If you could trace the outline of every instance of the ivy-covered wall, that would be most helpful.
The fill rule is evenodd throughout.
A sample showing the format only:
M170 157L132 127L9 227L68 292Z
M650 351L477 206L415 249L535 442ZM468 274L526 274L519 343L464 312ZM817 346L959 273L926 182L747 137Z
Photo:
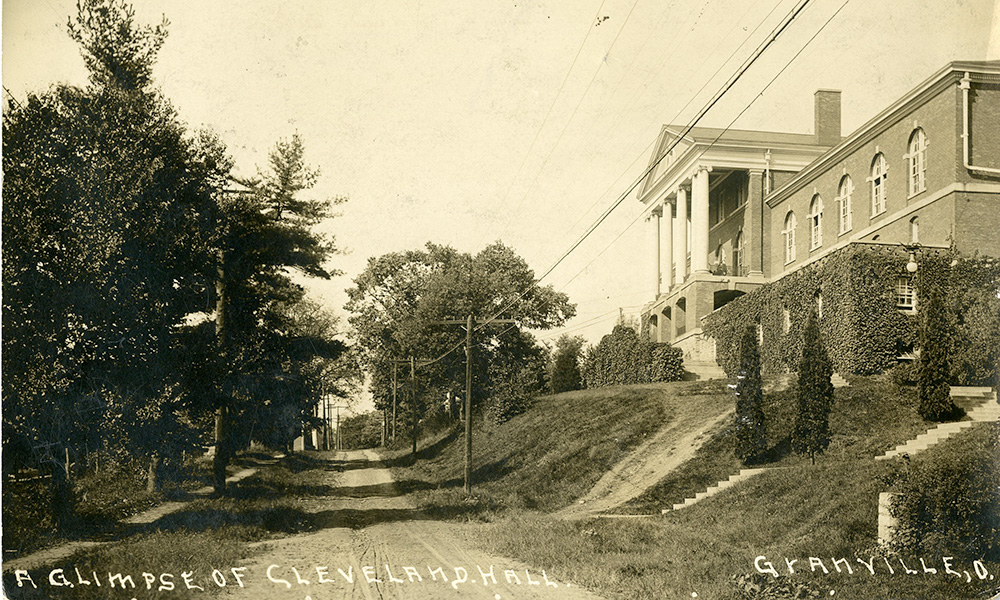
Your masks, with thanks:
M802 351L802 332L810 310L821 312L819 321L822 335L835 370L839 373L872 374L881 372L895 365L900 354L915 347L918 335L916 315L899 312L896 302L896 279L906 275L907 253L899 246L852 244L821 260L739 298L705 317L702 331L716 339L717 362L730 374L736 373L738 336L747 323L759 323L762 329L761 359L763 372L772 374L796 370ZM983 257L960 257L950 252L924 248L918 252L918 272L914 280L919 299L920 289L930 285L947 285L957 313L961 315L960 299L966 295L961 290L978 290L973 296L982 297L995 294L1000 281L1000 262Z

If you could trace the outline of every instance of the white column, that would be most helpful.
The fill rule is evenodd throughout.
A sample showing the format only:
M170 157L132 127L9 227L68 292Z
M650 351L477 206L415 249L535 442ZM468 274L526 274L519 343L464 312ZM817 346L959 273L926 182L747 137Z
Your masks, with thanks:
M662 255L661 260L662 282L662 289L666 291L670 290L673 284L672 270L673 260L673 230L674 224L673 213L673 209L669 201L662 204L663 217L666 221L661 224L662 241L661 242Z
M649 248L649 294L653 295L654 299L659 295L659 279L660 275L659 254L659 216L652 212L646 217L647 225L647 241Z
M711 167L699 166L692 180L692 212L691 216L692 232L691 248L692 260L692 271L698 273L708 273L709 229L709 173Z
M676 262L676 284L683 283L686 278L687 273L686 269L687 245L687 193L685 187L681 187L677 189L676 198L676 215L674 221L673 241L674 243L674 258Z

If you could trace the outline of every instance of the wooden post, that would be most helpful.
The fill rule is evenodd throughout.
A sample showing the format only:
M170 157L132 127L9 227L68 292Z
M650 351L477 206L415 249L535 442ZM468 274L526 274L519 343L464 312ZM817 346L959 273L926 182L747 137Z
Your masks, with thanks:
M411 428L412 450L412 458L415 464L416 459L417 445L417 416L415 380L415 365L414 358L411 354L410 359L410 386L412 427Z
M474 323L474 319L472 313L467 317L466 330L466 377L465 404L466 408L465 433L465 456L464 479L464 490L467 495L471 495L471 467L472 445L471 414L472 372L472 335Z
M393 361L392 386L392 399L393 403L392 408L392 418L391 441L394 442L396 438L397 408L397 364Z

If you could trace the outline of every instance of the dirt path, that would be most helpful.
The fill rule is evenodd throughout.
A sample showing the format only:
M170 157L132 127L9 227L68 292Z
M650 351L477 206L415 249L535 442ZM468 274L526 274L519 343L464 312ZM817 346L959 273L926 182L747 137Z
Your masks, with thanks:
M565 519L584 519L612 509L638 496L661 480L669 473L693 457L697 450L710 438L710 434L734 413L730 408L717 415L709 414L698 417L673 421L640 446L603 476L591 490L577 503L555 513L555 517Z
M242 566L243 589L236 587L231 576L223 598L256 600L288 598L318 600L353 598L427 600L456 597L494 600L527 598L564 599L597 599L595 595L521 563L472 549L469 527L426 519L407 496L399 494L388 469L380 465L374 451L338 452L328 472L326 484L337 487L334 495L310 498L304 508L324 527L321 531L263 543L264 552Z

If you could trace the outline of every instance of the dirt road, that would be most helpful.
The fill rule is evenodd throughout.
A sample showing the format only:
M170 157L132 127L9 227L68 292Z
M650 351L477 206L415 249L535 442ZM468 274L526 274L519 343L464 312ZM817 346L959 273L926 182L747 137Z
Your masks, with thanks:
M262 600L291 598L317 600L353 598L430 600L443 598L500 599L595 599L599 597L556 578L551 574L514 561L473 550L469 538L474 528L431 520L420 514L408 497L399 493L388 469L379 465L377 455L371 451L339 452L329 465L327 485L336 486L336 494L311 498L305 508L324 528L318 532L263 543L264 552L232 572L232 567L218 571L226 583L224 598ZM237 587L237 573L244 587Z

